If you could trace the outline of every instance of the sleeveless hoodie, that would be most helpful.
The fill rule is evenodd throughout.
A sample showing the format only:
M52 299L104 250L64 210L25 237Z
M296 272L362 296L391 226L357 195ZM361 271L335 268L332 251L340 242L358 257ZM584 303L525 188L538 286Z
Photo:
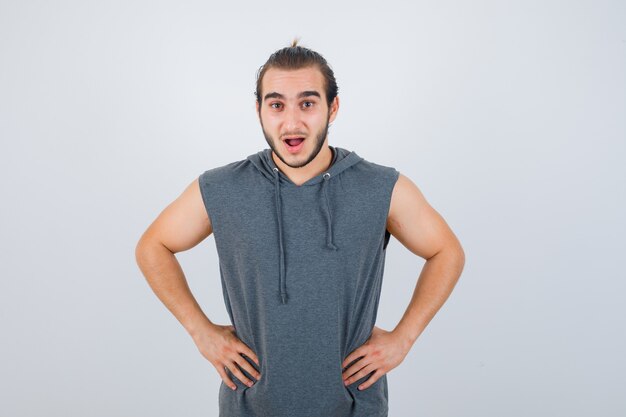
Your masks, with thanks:
M238 338L253 350L259 358L259 366L250 358L243 356L262 376L249 388L229 370L225 371L238 388L234 391L222 381L218 396L220 417L378 417L388 416L388 397L387 374L361 392L357 387L368 379L371 373L347 386L343 385L341 364L350 353L367 341L375 324L383 276L385 252L390 236L386 226L391 194L399 173L396 169L371 162L346 149L329 146L334 155L328 170L297 186L273 162L271 149L267 148L238 161L206 171L199 176L199 185L203 201L212 225L219 262L219 269L225 306ZM242 369L247 378L256 381L249 373Z

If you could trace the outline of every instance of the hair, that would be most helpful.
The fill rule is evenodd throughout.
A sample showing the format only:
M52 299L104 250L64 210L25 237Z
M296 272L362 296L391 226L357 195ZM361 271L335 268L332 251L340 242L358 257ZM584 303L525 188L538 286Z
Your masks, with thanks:
M271 68L286 70L295 70L310 67L318 68L324 77L324 87L328 108L338 93L338 88L333 71L323 56L316 52L308 48L298 45L299 38L295 38L290 45L274 52L262 66L258 69L256 79L256 89L255 94L257 102L261 105L263 100L261 91L262 81L267 70Z

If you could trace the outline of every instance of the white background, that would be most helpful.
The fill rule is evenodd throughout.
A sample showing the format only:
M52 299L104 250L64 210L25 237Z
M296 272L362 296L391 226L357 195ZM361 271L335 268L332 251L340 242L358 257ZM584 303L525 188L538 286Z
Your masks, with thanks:
M626 416L626 352L624 295L626 111L626 6L617 1L258 2L223 4L197 1L1 1L0 6L0 278L0 416L216 416L220 377L213 366L203 358L184 329L153 294L135 263L134 250L139 237L161 210L204 170L243 158L267 146L254 111L255 72L273 52L300 36L300 43L321 53L335 70L341 103L339 114L330 130L329 143L355 151L367 160L394 167L413 180L458 236L466 252L466 267L452 295L415 344L403 363L388 374L390 417L419 416ZM423 262L392 238L388 251L377 325L391 331L406 309ZM213 236L192 250L177 254L193 292L211 321L227 325Z

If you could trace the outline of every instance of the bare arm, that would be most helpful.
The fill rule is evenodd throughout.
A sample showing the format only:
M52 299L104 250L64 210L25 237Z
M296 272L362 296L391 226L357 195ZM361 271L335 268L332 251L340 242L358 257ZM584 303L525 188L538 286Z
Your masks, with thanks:
M197 332L209 327L213 324L202 311L190 290L181 267L174 254L194 247L212 233L212 228L210 220L203 205L197 178L186 188L180 196L165 208L142 235L136 247L135 254L137 263L150 286L157 296L185 328L193 338Z
M370 376L358 389L366 389L402 362L416 340L449 296L459 277L464 265L464 253L458 240L441 216L430 206L418 188L405 176L400 174L392 193L386 227L389 232L414 254L427 260L420 275L410 303L398 325L390 332L374 326L370 337L365 343L354 350L344 359L341 366L345 367L353 361L359 359L342 372L344 383L349 385L369 374Z
M212 363L225 383L233 389L237 387L226 372L226 368L242 382L250 386L254 383L242 373L241 368L258 379L260 375L242 355L243 353L259 365L258 356L236 336L236 332L233 325L218 325L211 322L201 309L191 292L181 267L174 254L186 250L195 246L212 233L212 225L201 196L197 177L183 192L179 197L166 207L142 235L136 247L135 254L137 263L153 291L163 303L185 328L192 337L202 355Z
M410 348L448 298L460 276L465 262L465 255L460 243L441 215L431 207L418 188L409 178L401 174L394 188L387 223L387 230L415 255L427 260L420 274L410 303L402 318L394 330Z

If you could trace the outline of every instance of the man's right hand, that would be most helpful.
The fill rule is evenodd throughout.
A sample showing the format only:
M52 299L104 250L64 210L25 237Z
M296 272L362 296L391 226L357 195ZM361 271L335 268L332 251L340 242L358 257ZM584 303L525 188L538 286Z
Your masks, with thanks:
M231 389L236 390L236 385L229 377L225 369L226 366L240 381L249 386L253 386L254 382L246 377L239 367L243 368L246 372L258 380L262 375L240 354L244 354L251 359L260 367L258 358L254 352L242 341L237 337L234 326L230 325L221 325L213 324L205 331L200 332L193 338L197 347L204 357L210 361L217 370L223 380Z

